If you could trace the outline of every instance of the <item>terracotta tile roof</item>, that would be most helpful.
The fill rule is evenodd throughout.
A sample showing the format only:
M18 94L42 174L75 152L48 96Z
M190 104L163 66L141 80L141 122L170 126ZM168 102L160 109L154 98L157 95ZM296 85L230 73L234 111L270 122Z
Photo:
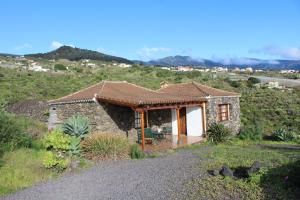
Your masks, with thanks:
M172 94L179 94L187 96L199 97L218 96L240 96L240 94L234 92L230 92L214 88L204 85L194 82L189 82L191 83L173 84L167 85L167 86L158 90L160 92L162 92Z
M145 105L161 104L168 103L187 103L191 102L200 101L199 97L186 96L166 93L152 90L145 88L130 83L124 82L120 82L104 81L97 84L64 97L57 99L49 101L50 104L54 104L74 102L93 101L93 98L96 98L100 101L105 101L114 102L117 104L121 104L134 106Z
M210 95L213 96L235 96L239 95L239 94L216 89L195 83L179 84L171 85L163 89L156 91L152 90L139 86L129 83L121 81L104 81L74 93L61 98L49 101L50 104L56 104L76 102L94 101L94 97L99 101L105 101L121 105L135 106L148 105L160 104L179 103L189 103L202 101L206 101L206 97Z
M87 88L83 89L79 91L63 97L53 100L48 101L48 103L53 104L57 103L61 103L77 101L92 101L95 96L95 94L99 94L100 91L102 87L103 83L104 82L100 82L100 83L93 85Z

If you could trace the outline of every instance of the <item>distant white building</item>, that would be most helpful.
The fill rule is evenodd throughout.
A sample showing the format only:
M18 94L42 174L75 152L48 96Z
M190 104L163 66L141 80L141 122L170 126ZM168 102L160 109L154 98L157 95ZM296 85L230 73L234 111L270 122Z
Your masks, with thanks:
M161 67L161 69L167 70L171 70L171 68L167 67Z
M251 72L252 74L253 70L252 67L249 67L245 68L246 73L247 72Z
M240 68L237 67L232 70L232 71L239 72L241 71Z
M32 71L41 72L46 72L50 70L42 67L43 66L36 65L32 65L34 66L29 66L28 70Z
M32 71L41 72L46 72L50 70L48 69L44 68L36 63L37 62L31 62L30 67L29 65L28 70Z
M297 73L297 71L295 70L280 70L280 73L284 74L285 73Z
M120 63L119 66L119 67L124 68L128 68L132 67L132 65L124 63Z
M178 66L176 70L177 71L185 72L192 71L193 71L193 68L189 66Z
M246 67L248 68L244 68L239 71L243 72L248 72L252 73L253 71L252 67Z
M87 63L86 66L89 67L96 67L96 64L94 63Z
M214 69L216 69L216 71L221 72L227 72L228 70L228 68L218 67Z
M275 81L271 81L267 83L267 87L270 89L275 89L273 88L279 89L283 89L284 87L279 85L279 82Z

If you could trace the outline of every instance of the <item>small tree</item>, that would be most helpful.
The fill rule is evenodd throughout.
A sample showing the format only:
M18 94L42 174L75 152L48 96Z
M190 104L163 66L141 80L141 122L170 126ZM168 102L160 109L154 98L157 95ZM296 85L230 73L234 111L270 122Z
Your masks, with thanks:
M55 64L54 66L54 70L59 70L63 71L67 70L66 66L65 66L62 64Z
M249 77L247 83L248 81L248 85L252 87L252 86L261 82L258 78L253 77Z

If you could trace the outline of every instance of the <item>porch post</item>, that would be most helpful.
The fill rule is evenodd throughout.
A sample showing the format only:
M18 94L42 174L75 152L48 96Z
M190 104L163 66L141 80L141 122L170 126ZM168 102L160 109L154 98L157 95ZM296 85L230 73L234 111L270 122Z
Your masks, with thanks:
M176 108L177 122L178 136L178 140L177 142L179 145L180 141L180 136L181 132L180 129L181 131L180 117L180 108Z
M204 134L206 134L206 128L207 130L206 123L206 103L204 102L201 103L202 113L202 121Z
M141 132L142 146L142 150L144 150L145 146L145 142L144 127L144 111L141 111L140 114L140 118L141 124L140 122L141 128Z

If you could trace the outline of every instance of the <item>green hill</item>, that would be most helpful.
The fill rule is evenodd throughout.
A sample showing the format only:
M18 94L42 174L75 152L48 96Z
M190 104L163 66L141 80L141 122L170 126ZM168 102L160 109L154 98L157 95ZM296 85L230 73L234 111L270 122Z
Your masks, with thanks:
M87 59L112 62L126 63L130 64L133 62L124 58L113 56L105 54L95 51L84 49L76 48L68 46L63 46L53 51L46 53L28 54L24 56L27 57L37 58L50 59L66 59L70 60L75 61L83 59Z

